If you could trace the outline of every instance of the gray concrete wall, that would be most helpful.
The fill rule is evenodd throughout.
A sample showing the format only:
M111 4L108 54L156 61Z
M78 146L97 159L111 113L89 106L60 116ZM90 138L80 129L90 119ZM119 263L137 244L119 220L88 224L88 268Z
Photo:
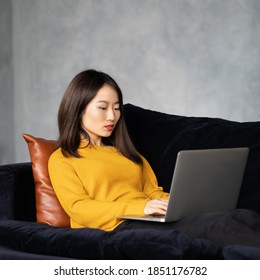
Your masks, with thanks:
M14 80L13 84L15 125L14 129L15 161L20 162L29 159L26 145L21 136L23 132L46 138L55 138L57 134L56 115L61 98L69 82L80 70L94 68L108 72L117 80L123 90L125 101L148 108L170 113L184 115L218 117L241 121L260 120L260 1L256 0L101 0L12 0L12 20ZM1 119L2 126L6 119Z
M14 153L15 149L14 144L14 98L13 83L12 54L12 8L10 0L1 0L0 3L0 164L6 164L4 163L14 162L15 158Z

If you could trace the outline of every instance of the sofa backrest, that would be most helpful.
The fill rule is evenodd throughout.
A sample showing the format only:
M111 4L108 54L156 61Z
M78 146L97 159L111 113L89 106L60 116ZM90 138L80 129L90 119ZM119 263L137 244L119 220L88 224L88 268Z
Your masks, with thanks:
M238 208L244 208L254 210L260 213L260 122L237 122L217 118L197 117L192 117L172 115L145 109L129 104L125 104L124 110L127 127L137 149L150 163L157 177L159 184L167 191L169 191L178 150L197 149L218 148L241 147L245 146L250 148L249 156L242 186L237 207Z

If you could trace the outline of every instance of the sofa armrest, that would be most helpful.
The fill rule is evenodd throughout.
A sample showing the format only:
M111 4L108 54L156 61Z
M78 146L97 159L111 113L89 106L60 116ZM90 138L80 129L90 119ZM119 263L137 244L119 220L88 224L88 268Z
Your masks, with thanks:
M10 219L32 221L36 221L35 196L34 181L33 179L32 166L30 162L24 163L17 163L4 165L0 166L0 219L3 220Z

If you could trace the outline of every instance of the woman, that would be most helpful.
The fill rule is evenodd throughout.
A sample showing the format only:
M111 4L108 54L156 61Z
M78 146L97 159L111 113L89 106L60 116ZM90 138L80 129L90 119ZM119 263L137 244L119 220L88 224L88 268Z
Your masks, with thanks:
M49 172L51 181L59 201L71 219L71 227L76 228L88 227L102 229L107 231L131 229L140 229L147 228L164 230L169 229L178 229L192 237L207 238L220 245L235 244L260 246L260 215L250 210L239 210L229 213L224 212L203 214L190 216L177 222L167 223L161 223L141 221L126 221L115 218L124 215L132 215L155 214L164 215L167 208L169 194L164 192L157 184L155 175L147 161L137 152L129 137L124 120L122 93L116 82L107 74L93 70L88 70L80 73L72 80L67 89L61 102L58 114L59 137L57 143L57 149L51 156L49 160Z
M122 215L165 214L167 207L169 194L164 192L157 184L156 178L149 164L136 150L129 137L125 124L123 112L123 102L121 90L115 81L107 74L93 70L88 70L80 73L72 80L67 89L61 102L58 114L59 138L57 142L57 149L49 159L49 172L54 189L61 204L71 219L71 227L75 228L86 227L97 228L109 231L113 230L124 221L115 217Z

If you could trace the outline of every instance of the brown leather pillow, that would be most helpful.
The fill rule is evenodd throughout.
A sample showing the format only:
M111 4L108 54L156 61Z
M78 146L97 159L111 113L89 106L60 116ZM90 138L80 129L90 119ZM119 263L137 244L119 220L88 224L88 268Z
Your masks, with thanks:
M48 168L48 160L50 156L54 150L55 142L54 140L48 140L41 138L37 138L27 134L22 134L28 146L30 156L32 163L32 167L33 175L35 183L36 205L36 214L37 222L47 224L58 227L70 227L70 221L69 217L63 209L58 200L56 195L54 191L49 177Z

